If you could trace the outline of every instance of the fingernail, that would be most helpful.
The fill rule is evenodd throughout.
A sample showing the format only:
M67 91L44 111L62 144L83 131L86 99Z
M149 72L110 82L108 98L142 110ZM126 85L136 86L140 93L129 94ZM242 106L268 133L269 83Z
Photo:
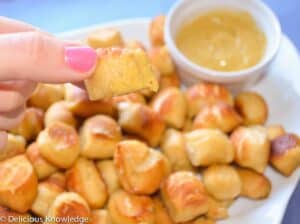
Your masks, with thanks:
M66 63L70 68L79 72L86 73L90 71L96 65L97 59L97 54L95 50L91 48L87 47L77 46L67 46L66 45L64 55L65 53L65 61Z

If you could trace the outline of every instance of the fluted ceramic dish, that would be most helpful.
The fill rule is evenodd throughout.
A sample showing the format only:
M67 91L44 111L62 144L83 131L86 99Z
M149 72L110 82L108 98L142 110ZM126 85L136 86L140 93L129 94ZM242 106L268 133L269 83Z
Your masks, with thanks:
M264 96L269 106L270 114L268 123L273 124L283 124L287 131L300 134L300 59L295 47L286 36L282 36L281 46L277 56L264 79L251 88ZM296 186L300 176L300 168L289 178L284 177L269 167L266 174L270 179L272 183L272 192L268 199L259 201L255 201L242 198L237 200L229 210L230 218L226 220L218 222L218 224L280 224L289 200ZM130 40L134 39L142 41L147 46L149 46L148 37L148 31L149 19L134 19L104 24L59 34L61 38L69 40L82 40L86 38L89 33L97 29L105 27L113 27L121 31L125 39Z

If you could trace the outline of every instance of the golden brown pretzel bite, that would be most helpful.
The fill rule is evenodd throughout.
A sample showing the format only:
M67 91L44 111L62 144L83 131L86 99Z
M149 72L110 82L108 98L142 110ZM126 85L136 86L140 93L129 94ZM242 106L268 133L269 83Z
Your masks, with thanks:
M149 38L152 45L153 46L159 46L164 45L164 31L165 17L164 15L161 15L154 17L151 22L149 29Z
M170 170L170 166L168 161L164 155L160 152L156 150L150 148L142 142L134 140L128 140L118 143L116 151L114 157L114 162L122 187L127 191L134 194L151 194L158 190L163 179L169 174Z
M204 186L199 178L195 176L192 172L181 171L172 174L163 182L161 190L162 197L165 204L168 210L170 215L175 222L184 222L192 220L198 216L205 214L208 210L208 197Z
M69 191L77 192L79 194L85 199L91 208L102 208L106 202L107 196L107 189L104 182L97 169L93 161L88 160L84 158L79 158L71 168L66 172L67 187Z
M113 224L155 224L155 208L153 202L151 198L146 196L138 196L127 193L124 191L116 191L111 197L108 206L108 210Z
M87 119L86 119L84 123L81 128L80 134L81 146L81 155L88 158L92 159L96 159L111 158L113 155L117 144L121 139L121 129L117 122L110 117L103 115L96 115Z
M112 224L110 216L107 210L105 209L99 209L97 210L93 210L91 216L91 220L90 224Z
M70 168L77 158L79 154L80 150L79 136L74 128L66 124L60 122L56 122L51 124L44 130L40 133L37 139L37 144L41 155L48 161L60 168Z
M276 169L281 173L286 176L290 176L300 165L300 141L298 136L294 134L284 134L272 140L271 145L271 152L270 161L273 167Z
M124 131L138 136L145 140L150 146L154 147L158 145L162 137L163 133L165 129L165 124L160 115L149 107L141 104L124 102L119 104L118 107L119 113L119 117L118 121L120 125Z
M179 129L183 127L186 119L187 113L187 106L186 102L185 97L181 91L178 88L172 87L168 88L166 88L158 93L152 100L150 105L152 109L156 112L161 115L162 119L170 126Z
M0 205L8 207L18 212L24 213L29 210L37 194L37 177L33 167L25 155L19 155L1 162L0 163Z
M232 162L234 158L234 148L228 137L220 131L215 129L199 129L185 134L186 149L191 163L195 166L208 166L217 163L227 164Z
M26 140L21 136L8 133L6 145L2 148L0 150L0 161L10 158L11 158L17 155L21 154L25 152L25 148Z
M204 172L203 177L203 181L206 188L209 193L215 198L219 200L231 200L235 198L240 195L242 187L242 185L241 180L237 171L232 167L228 165L214 165L207 168Z
M171 57L166 46L157 46L159 47L154 47L149 50L148 53L150 60L154 67L162 76L165 75L171 75L175 72L175 68L176 69Z
M95 49L100 48L115 47L119 47L123 45L123 40L121 34L118 30L111 28L102 28L104 29L100 29L89 34L87 40L88 45Z
M238 94L235 99L235 106L238 111L242 116L244 119L244 124L247 125L260 125L264 124L267 119L268 115L268 108L266 103L262 96L256 93L252 92L243 92L239 94Z
M268 138L267 133L265 128L260 126L252 126L250 127L241 127L237 129L232 133L231 137L231 141L235 148L235 162L242 167L250 168L262 174L268 163L270 152L270 142Z
M285 134L286 133L284 128L280 125L271 125L267 127L267 131L268 137L271 141L280 136Z

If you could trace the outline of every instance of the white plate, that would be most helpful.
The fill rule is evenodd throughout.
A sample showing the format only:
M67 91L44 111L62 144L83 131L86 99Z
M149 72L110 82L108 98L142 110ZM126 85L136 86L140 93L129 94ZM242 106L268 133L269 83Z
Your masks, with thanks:
M287 37L283 36L280 50L276 59L264 79L253 88L264 96L268 103L270 111L270 115L268 123L273 124L283 124L288 131L300 134L300 60L296 49ZM230 218L224 221L218 223L223 224L280 224L290 197L296 186L300 176L300 168L290 177L286 178L275 172L272 168L268 168L266 174L272 182L273 188L270 197L266 200L258 201L254 201L246 199L240 199L230 208ZM133 20L128 20L99 25L74 31L63 33L59 35L62 38L70 40L80 40L85 39L88 33L101 27L113 27L121 31L126 40L134 39L142 41L147 46L149 46L148 37L148 31L149 19L135 19Z

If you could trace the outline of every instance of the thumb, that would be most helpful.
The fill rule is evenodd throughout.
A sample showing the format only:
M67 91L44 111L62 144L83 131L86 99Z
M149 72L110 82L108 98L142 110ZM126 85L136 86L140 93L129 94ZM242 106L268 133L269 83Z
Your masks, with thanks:
M57 83L70 82L78 82L88 77L95 67L97 60L97 52L91 48L83 46L67 46L61 41L53 37L34 31L0 35L0 81L21 79L24 80L29 80L37 82Z

